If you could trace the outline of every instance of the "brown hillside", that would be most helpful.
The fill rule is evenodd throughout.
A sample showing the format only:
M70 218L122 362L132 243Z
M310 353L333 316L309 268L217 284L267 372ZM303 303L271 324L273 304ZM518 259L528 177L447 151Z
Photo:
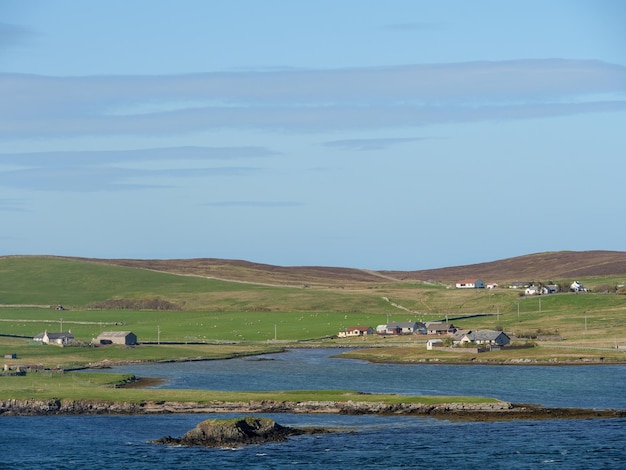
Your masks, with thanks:
M479 278L487 282L502 282L533 280L538 281L544 281L558 279L571 279L595 276L605 276L626 274L626 252L608 251L586 251L582 252L568 251L550 252L533 254L496 261L463 266L409 272L385 271L388 275L398 277L402 276L407 279L434 280L445 282L454 282L461 279L474 278Z
M462 266L416 271L372 271L348 268L307 266L295 267L286 267L248 262L239 260L229 260L209 258L158 260L112 259L108 260L98 259L72 258L95 262L188 275L200 276L226 280L261 284L320 287L365 287L378 284L411 280L422 281L432 280L449 283L468 278L479 278L487 282L503 283L518 280L532 280L539 281L582 278L594 276L626 275L626 252L610 251L587 251L581 252L564 251L533 254L496 261Z

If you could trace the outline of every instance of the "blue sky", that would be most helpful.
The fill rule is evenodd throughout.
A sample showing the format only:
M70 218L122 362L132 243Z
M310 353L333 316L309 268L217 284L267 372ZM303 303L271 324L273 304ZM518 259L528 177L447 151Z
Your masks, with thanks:
M624 211L626 157L626 3L619 0L428 1L410 0L277 1L113 0L105 2L0 0L0 254L46 254L109 258L231 258L286 266L313 265L409 270L477 263L544 251L575 250L626 250Z

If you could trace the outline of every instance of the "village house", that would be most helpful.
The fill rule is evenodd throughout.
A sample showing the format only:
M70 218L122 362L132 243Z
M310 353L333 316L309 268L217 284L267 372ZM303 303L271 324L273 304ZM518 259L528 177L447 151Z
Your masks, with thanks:
M532 281L515 281L509 284L509 289L524 289L529 287L535 283Z
M456 283L456 288L485 288L485 282L479 279L463 279L465 280L461 280Z
M538 286L532 285L525 289L525 295L539 295L541 294L541 290L540 286Z
M457 331L457 329L454 325L450 323L436 322L427 322L425 326L426 326L426 333L430 335L444 335L451 334Z
M425 324L421 322L408 321L406 322L391 322L385 325L379 325L377 328L377 334L400 335L407 335L417 333L425 329Z
M346 330L338 332L338 338L352 337L356 337L372 335L374 332L373 328L369 326L355 326L346 328Z
M483 345L504 346L510 343L510 339L504 332L495 330L480 330L476 331L468 330L463 331L459 330L454 334L454 343L462 345L469 343L472 343L478 345Z
M116 331L112 332L104 332L97 336L91 343L98 344L107 344L130 345L134 345L138 344L137 340L137 336L133 333L129 331Z
M544 294L551 294L558 293L559 291L559 286L555 284L550 284L542 286L541 293Z
M65 332L54 333L50 333L45 330L44 332L37 335L33 337L33 341L42 343L43 344L52 344L64 346L74 341L74 337L71 331Z
M583 284L578 281L574 281L571 285L570 287L570 291L573 292L586 292L589 290L583 286Z

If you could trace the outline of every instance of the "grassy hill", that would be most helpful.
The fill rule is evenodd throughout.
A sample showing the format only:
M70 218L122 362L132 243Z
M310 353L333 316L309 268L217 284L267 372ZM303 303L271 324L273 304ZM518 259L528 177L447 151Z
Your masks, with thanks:
M613 293L563 294L526 298L514 289L464 290L449 287L455 280L465 277L480 277L486 281L533 280L568 282L579 278L588 288L626 284L626 252L544 253L477 265L428 271L402 272L375 272L344 268L308 267L280 267L237 261L208 259L194 260L103 260L44 256L0 257L0 334L30 337L43 331L72 330L77 339L86 342L106 330L132 330L141 341L194 343L299 341L328 338L349 326L382 324L390 321L451 319L461 329L502 328L508 333L529 337L545 334L564 337L569 345L613 348L626 343L626 296ZM28 350L23 344L11 343L11 347L20 354ZM68 310L55 311L56 304L63 304ZM185 356L194 354L186 350L177 353ZM400 338L389 342L415 340ZM340 344L351 344L349 339Z

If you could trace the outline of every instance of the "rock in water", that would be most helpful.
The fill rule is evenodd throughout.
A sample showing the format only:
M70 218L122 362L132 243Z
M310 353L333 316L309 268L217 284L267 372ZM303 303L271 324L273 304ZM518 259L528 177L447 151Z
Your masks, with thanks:
M225 420L206 420L200 423L193 429L184 434L182 438L165 437L150 442L160 444L190 446L223 447L237 447L252 444L259 444L269 442L277 442L284 441L288 436L304 434L308 431L282 426L268 418L247 417Z

